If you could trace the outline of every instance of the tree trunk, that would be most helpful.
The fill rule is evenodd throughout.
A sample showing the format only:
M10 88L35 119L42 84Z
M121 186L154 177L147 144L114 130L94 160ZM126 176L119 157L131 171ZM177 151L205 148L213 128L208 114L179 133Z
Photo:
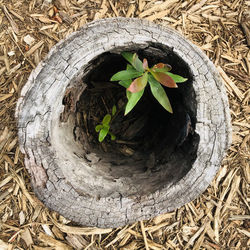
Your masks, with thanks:
M202 51L184 38L174 30L138 19L112 18L92 22L53 47L47 57L31 74L26 84L23 88L17 106L16 114L18 121L19 138L21 151L25 154L25 165L31 175L32 185L37 196L50 208L81 225L103 227L116 227L171 211L194 199L205 190L212 180L216 173L223 157L230 144L231 136L231 129L228 102L225 89L215 67ZM141 51L144 55L171 58L179 63L180 68L184 67L189 75L189 83L180 90L183 106L188 113L192 123L193 132L189 139L181 146L176 145L171 150L171 154L161 149L155 152L162 157L169 159L157 165L156 169L145 169L144 167L153 160L145 155L138 162L134 162L128 157L122 157L118 166L112 163L115 156L108 153L104 154L97 150L90 151L86 136L81 141L75 139L76 105L87 86L87 75L108 55L117 55L123 51ZM159 144L162 149L166 141L163 137ZM67 97L67 105L63 102ZM175 120L173 127L177 124ZM176 113L181 114L181 110Z

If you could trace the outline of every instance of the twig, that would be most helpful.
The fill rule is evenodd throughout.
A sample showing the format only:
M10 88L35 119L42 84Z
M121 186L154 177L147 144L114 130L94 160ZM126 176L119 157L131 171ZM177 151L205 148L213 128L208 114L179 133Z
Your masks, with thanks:
M9 35L12 40L16 45L23 56L30 64L33 68L37 67L32 63L33 62L29 60L23 52L20 47L15 40L15 38L14 40L10 34Z
M101 97L101 98L106 109L106 112L109 113L109 110L103 97Z
M17 34L19 33L19 30L17 25L13 19L8 11L7 7L5 6L2 7L4 13L6 16L12 27L13 31Z

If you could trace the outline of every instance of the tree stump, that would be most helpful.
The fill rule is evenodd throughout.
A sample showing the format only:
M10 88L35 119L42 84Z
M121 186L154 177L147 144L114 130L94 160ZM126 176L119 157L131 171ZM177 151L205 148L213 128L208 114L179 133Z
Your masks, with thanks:
M112 18L92 22L53 47L46 58L31 74L21 93L16 109L20 147L25 156L25 165L31 176L31 181L35 193L46 206L81 225L103 227L116 227L171 211L194 199L206 189L215 175L231 140L231 129L228 102L224 86L215 67L201 50L170 28L157 25L144 20L121 18ZM146 152L142 147L135 152L134 156L102 151L99 145L88 143L88 131L76 126L77 120L81 123L86 118L90 122L91 118L77 114L77 105L87 99L86 91L89 87L89 81L108 69L108 74L115 73L122 63L120 53L124 51L132 51L153 61L171 63L174 72L188 78L188 82L179 86L178 91L169 94L173 101L174 116L157 108L151 109L142 102L142 110L148 110L147 122L154 121L147 127L147 133L142 130L142 136L146 135L145 146L152 139L153 143L149 145ZM182 139L178 138L187 128L187 119L192 131ZM112 59L117 60L117 64L112 63Z

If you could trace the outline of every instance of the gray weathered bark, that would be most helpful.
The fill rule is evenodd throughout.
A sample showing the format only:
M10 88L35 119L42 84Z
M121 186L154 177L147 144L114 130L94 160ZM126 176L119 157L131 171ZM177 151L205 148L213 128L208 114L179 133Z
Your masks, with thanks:
M17 105L16 115L18 120L19 138L21 151L25 154L25 164L31 176L34 190L37 195L47 206L68 218L82 225L104 227L115 227L168 212L194 199L207 188L217 171L225 152L230 145L231 135L230 117L227 96L222 82L214 66L201 50L170 28L164 27L138 19L114 18L92 22L53 47L47 57L31 74L23 89ZM73 136L74 118L70 115L65 123L60 121L60 115L64 109L62 101L67 89L76 89L80 94L86 86L82 83L82 79L90 70L89 62L105 52L110 51L116 53L127 50L134 50L147 48L150 43L158 43L171 48L188 64L193 75L193 86L196 97L197 106L195 131L200 137L196 159L188 172L177 181L169 179L155 189L150 190L149 186L158 185L154 173L140 172L132 173L128 176L113 176L110 169L110 163L106 161L98 162L98 156L91 152L90 163L83 155L82 145L75 141Z

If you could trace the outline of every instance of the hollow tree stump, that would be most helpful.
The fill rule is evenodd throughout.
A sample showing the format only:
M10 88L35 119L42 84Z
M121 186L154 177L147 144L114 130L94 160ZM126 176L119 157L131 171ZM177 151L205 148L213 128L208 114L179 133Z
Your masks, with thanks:
M58 212L64 216L82 225L104 227L116 227L139 220L151 218L159 214L171 211L194 199L205 190L215 176L225 152L230 145L231 135L230 117L227 96L222 82L213 64L200 49L185 39L178 33L172 29L137 19L111 18L90 23L53 47L45 60L39 64L31 74L26 84L23 88L17 106L16 114L18 121L18 126L20 149L25 155L25 165L31 176L32 185L37 196L50 208ZM91 151L86 134L82 133L84 139L76 140L75 136L76 106L87 87L87 76L110 55L118 56L121 51L140 51L144 55L173 61L177 63L177 72L179 67L184 70L189 78L189 82L184 87L180 87L179 93L183 107L190 116L194 132L184 146L179 147L175 145L170 152L162 149L167 141L163 137L159 144L161 149L151 150L160 157L167 158L157 163L157 171L145 170L145 166L152 161L150 154L142 156L135 164L129 157L117 156L120 160L119 164L115 163L116 155L102 153L96 149ZM182 108L176 105L176 113L182 115ZM173 127L178 123L172 121ZM64 99L68 100L65 106Z

